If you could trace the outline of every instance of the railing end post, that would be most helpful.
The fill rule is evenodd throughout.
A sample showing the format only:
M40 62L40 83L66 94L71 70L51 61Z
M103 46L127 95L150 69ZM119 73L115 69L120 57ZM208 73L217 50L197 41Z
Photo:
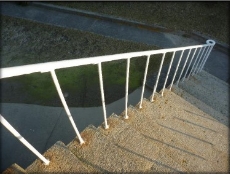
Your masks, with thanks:
M205 42L208 44L215 45L216 42L213 40L209 39Z

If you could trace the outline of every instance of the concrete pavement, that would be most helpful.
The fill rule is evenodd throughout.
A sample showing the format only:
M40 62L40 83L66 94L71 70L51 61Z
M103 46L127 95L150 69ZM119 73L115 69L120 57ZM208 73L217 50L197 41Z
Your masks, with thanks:
M183 46L198 44L204 44L191 38L182 37L173 33L168 33L162 30L162 32L155 32L151 30L143 28L138 28L131 25L123 24L101 19L83 16L75 13L70 13L58 10L44 8L32 5L26 6L19 6L13 3L1 2L1 14L5 15L57 26L71 28L79 30L87 31L98 34L119 39L128 40L154 45L164 48ZM33 145L42 153L57 141L60 140L67 143L75 137L75 134L63 108L21 104L13 104L1 103L1 114ZM1 153L1 171L15 162L23 167L27 167L36 157L14 137L6 129L1 126ZM230 56L214 48L204 68L208 72L217 77L229 83L229 72L228 65ZM71 112L80 131L90 124L97 126L103 122L102 107L95 107L93 108L71 108ZM124 99L121 99L107 106L107 116L114 112L119 115L124 109ZM138 89L128 97L131 104L136 105L139 100L140 94L140 89ZM152 91L146 91L145 97L149 97Z

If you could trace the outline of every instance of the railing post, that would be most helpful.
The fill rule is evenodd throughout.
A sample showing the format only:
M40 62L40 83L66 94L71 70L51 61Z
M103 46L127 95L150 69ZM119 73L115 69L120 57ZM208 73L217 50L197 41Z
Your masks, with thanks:
M128 100L128 95L129 81L129 74L130 62L130 58L128 58L127 61L126 78L126 89L125 104L125 114L124 118L127 119L129 118L127 114L127 110Z
M150 58L150 55L147 56L145 71L144 74L144 76L142 88L141 98L139 107L141 110L142 106L143 98L145 86L146 80L148 69L149 62Z
M192 75L197 74L197 70L200 64L200 62L202 59L203 54L206 48L207 47L203 47L203 49L198 61L197 62L197 63L192 74Z
M160 66L159 71L157 77L156 84L154 85L154 89L152 94L151 99L150 101L153 102L154 100L154 95L156 91L158 84L159 79L161 71L165 56L166 53L163 53L163 54Z
M198 60L200 54L203 47L201 47L199 51L197 56L196 57L190 72L188 76L188 80L189 78L192 74L194 70L196 64Z
M109 127L107 123L106 109L105 104L104 94L103 81L102 72L101 63L102 62L98 63L98 69L99 77L100 85L101 95L102 103L104 118L104 124L105 122L104 128L106 129L110 128Z
M205 53L203 57L200 62L200 63L197 68L197 74L199 72L202 66L203 62L204 62L209 51L210 46L206 46L206 48L207 48Z
M211 40L207 40L206 43L209 44L210 44L210 48L207 55L206 55L205 59L202 63L201 67L199 71L200 72L203 68L212 50L215 44L215 41Z
M184 78L182 78L182 83L186 77L188 71L190 67L194 57L197 50L197 48L195 48L194 52L189 64L185 73Z
M52 70L51 72L50 70L52 78L54 82L56 88L62 103L69 119L75 131L80 142L80 144L84 144L84 141L81 136L72 117L72 116L66 102L63 94L59 83L56 75L55 70Z
M190 55L191 51L191 49L190 49L187 57L183 67L181 71L180 75L177 81L176 86L178 86L179 82L185 67L187 63L187 61Z
M39 158L43 161L45 165L49 165L50 161L47 159L42 155L27 141L16 131L4 117L0 114L0 121L14 136L20 141L29 149Z
M183 49L181 55L177 64L176 70L175 70L173 78L169 89L171 91L172 86L174 82L178 68L182 58L184 51Z
M197 69L198 69L197 73L201 71L202 66L204 63L207 57L210 50L211 50L211 46L208 46L205 54L204 57L199 66Z
M174 51L171 59L170 64L166 77L162 91L161 95L163 96L164 91L167 81L169 74L169 73L171 69L172 63L174 59L175 55L175 51Z

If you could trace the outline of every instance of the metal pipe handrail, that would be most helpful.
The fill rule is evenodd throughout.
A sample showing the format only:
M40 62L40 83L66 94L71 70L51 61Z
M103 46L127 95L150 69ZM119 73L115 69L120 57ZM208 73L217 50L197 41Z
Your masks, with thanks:
M163 53L163 54L160 66L157 77L156 82L154 86L153 92L151 98L151 100L149 101L153 102L154 100L154 95L156 91L158 84L159 79L161 71L165 57L165 54L167 53Z
M103 83L102 70L101 63L98 63L98 69L99 77L100 85L101 95L102 103L104 118L104 128L107 129L109 128L107 121L107 117L105 103L104 92Z
M179 51L189 49L196 48L200 48L204 46L211 45L209 44L205 44L201 45L183 47L166 49L154 50L138 52L125 53L119 54L100 56L92 57L88 58L84 58L65 60L42 63L41 63L29 65L25 65L12 67L0 68L1 75L0 79L5 78L16 76L33 73L38 72L48 72L57 69L66 68L85 65L93 64L97 64L103 62L107 62L111 61L116 60L131 58L145 56L156 54L163 54L169 52Z
M29 149L44 162L45 165L49 165L50 161L47 159L36 150L33 146L18 133L19 132L15 130L11 124L10 126L10 124L0 113L0 121L14 136L20 141Z
M150 55L147 56L145 71L144 74L143 85L142 86L142 90L141 97L139 107L141 110L142 106L143 98L146 81L146 77L147 77L149 62L150 58Z
M161 95L163 97L164 90L167 82L168 78L172 65L175 55L175 51L174 51L172 56L171 59L168 71L167 72L167 73L163 87Z
M80 135L80 134L73 119L69 109L66 102L62 91L55 72L56 71L52 70L51 73L52 78L54 82L56 88L62 103L68 117L74 129L76 134L77 134L78 138L79 138L80 144L83 144L84 142L81 136Z
M180 74L176 84L178 87L178 84L180 80L183 73L184 69L186 65L191 52L191 49L190 49L185 62Z
M176 77L177 72L181 61L182 57L184 53L184 50L182 50L178 63L175 71L174 74L171 84L169 89L171 90L173 84Z
M183 79L182 78L182 83L186 77L188 71L190 67L192 62L197 50L197 49L196 47L194 51L191 59L188 66Z
M199 58L199 56L203 47L201 47L198 52L198 54L197 54L192 66L191 70L188 76L188 80L190 76L193 75L193 72L196 64Z
M127 110L128 100L128 95L129 81L129 76L130 62L130 58L127 59L126 75L126 85L125 100L125 114L124 118L126 119L130 118L128 116Z
M130 59L136 57L147 56L146 65L144 74L143 83L140 102L139 108L142 108L142 104L145 86L149 63L151 55L159 54L163 54L162 56L160 65L153 91L150 101L154 101L154 95L158 86L158 84L166 53L173 52L173 56L172 56L165 80L162 92L162 97L164 91L175 55L177 51L182 51L174 73L173 78L168 89L171 90L173 84L178 71L180 71L179 80L178 78L177 84L185 78L189 68L192 64L192 68L187 78L191 75L194 75L202 70L209 56L211 51L215 44L215 41L211 40L207 40L206 44L200 45L191 46L175 48L156 50L137 52L126 53L111 55L93 57L87 58L68 60L57 61L44 63L40 63L31 65L26 65L13 67L3 68L0 69L1 73L0 79L27 74L38 72L50 72L54 83L64 108L69 119L81 144L84 144L84 141L81 136L74 121L64 97L64 96L57 78L55 71L57 69L73 67L84 65L97 64L98 66L99 80L101 95L102 105L104 117L104 128L108 130L109 126L107 120L104 92L102 71L102 67L101 63L116 60L127 59L126 75L125 98L125 114L124 118L127 119L129 118L127 113L128 97L129 79ZM4 119L1 114L1 123L13 134L26 146L34 153L47 165L49 164L49 160L48 160L43 156L30 144ZM181 71L179 70L179 66L181 62L185 50L189 50L188 54ZM187 62L189 63L183 79L181 80L182 73L185 69ZM195 49L192 58L188 61L192 49ZM198 48L200 48L199 52L195 59L193 59L195 55ZM204 56L203 55L204 51L206 47L208 48Z

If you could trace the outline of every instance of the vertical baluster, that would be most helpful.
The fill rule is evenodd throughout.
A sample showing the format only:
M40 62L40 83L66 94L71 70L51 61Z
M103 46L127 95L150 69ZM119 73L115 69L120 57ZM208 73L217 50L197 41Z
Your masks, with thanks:
M174 51L171 59L168 71L166 77L162 91L161 95L163 96L164 91L167 81L169 74L169 73L171 69L172 63L174 59L175 55L175 51Z
M189 64L185 73L184 78L182 78L182 83L186 77L188 71L190 67L194 57L197 50L197 48L195 48L194 52Z
M33 146L18 133L10 124L0 113L0 121L14 136L20 141L29 149L39 158L46 164L44 165L49 165L50 161L47 159L36 150Z
M128 58L127 61L126 78L126 89L125 104L125 117L123 118L128 119L129 118L127 114L127 110L128 100L128 94L129 80L129 74L130 62L130 58Z
M203 49L200 57L194 70L193 75L196 74L197 74L198 68L200 65L201 59L202 61L204 50L205 52L206 47L203 47Z
M109 127L107 123L106 109L105 104L104 94L103 83L102 72L101 63L102 62L98 63L98 70L99 76L100 86L101 94L102 104L104 116L104 122L105 126L104 124L105 127L103 128L108 129Z
M202 65L199 72L202 70L211 52L215 44L215 41L211 40L207 40L206 43L210 45L210 48L208 53L203 63L202 64Z
M211 46L207 47L207 49L206 54L205 54L203 59L201 63L200 64L199 69L198 67L198 71L199 73L202 69L204 64L205 63L208 56L211 50Z
M53 69L51 72L50 70L52 78L54 82L56 88L62 103L69 119L75 131L80 142L80 144L83 144L84 142L79 132L73 119L69 109L65 100L59 83L55 72Z
M188 80L191 74L192 75L193 72L196 64L198 60L200 54L203 47L201 47L199 51L197 56L196 57L190 72L188 76Z
M179 77L176 84L178 87L178 84L179 82L185 67L187 63L187 61L190 55L191 51L191 49L190 49L188 54L186 60L182 69Z
M144 92L146 80L148 69L149 62L150 58L150 55L147 56L145 71L144 74L144 76L142 88L141 98L139 108L142 108L142 105Z
M159 79L161 71L165 56L166 53L163 53L163 54L160 66L159 71L158 73L156 82L154 88L151 98L151 100L149 101L153 102L154 100L154 95L156 91L158 84Z
M177 64L176 70L175 70L173 78L169 89L171 92L171 89L175 79L179 65L181 61L184 51L185 50L182 50L181 55Z
M205 47L207 48L205 53L201 61L200 62L199 66L197 68L197 73L201 71L200 70L204 62L209 51L209 46Z

